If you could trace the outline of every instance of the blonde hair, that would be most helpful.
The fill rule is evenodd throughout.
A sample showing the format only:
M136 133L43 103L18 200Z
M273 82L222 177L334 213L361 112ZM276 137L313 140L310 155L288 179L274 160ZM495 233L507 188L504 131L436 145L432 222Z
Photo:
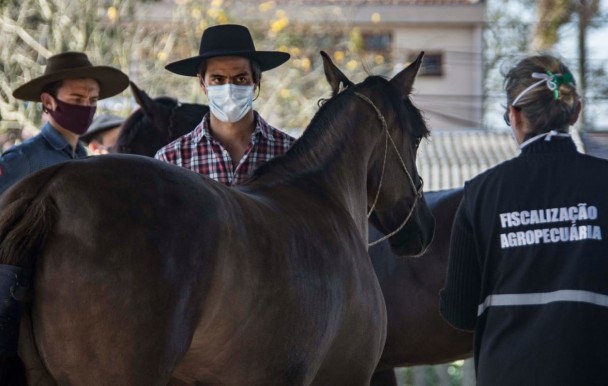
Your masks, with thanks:
M531 131L526 137L530 137L553 130L564 132L568 131L573 115L577 113L578 105L580 98L576 89L576 84L570 71L566 65L556 57L549 55L538 55L528 57L522 60L507 73L504 82L507 99L507 106L512 106L522 112L529 122ZM538 77L533 77L534 73L548 74L550 79L546 82L540 81ZM554 81L555 87L553 91L549 86L549 80ZM517 98L517 104L513 104Z

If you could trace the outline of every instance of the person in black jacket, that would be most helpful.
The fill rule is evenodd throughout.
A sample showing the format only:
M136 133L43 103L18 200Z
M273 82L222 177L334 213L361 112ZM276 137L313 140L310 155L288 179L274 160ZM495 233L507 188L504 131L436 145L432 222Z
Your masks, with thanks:
M466 183L463 198L454 220L446 282L440 296L440 311L444 318L456 328L475 331L474 354L478 386L527 385L545 386L604 385L608 382L605 369L608 362L608 175L608 161L579 153L568 131L578 118L581 105L574 78L564 63L553 56L541 55L524 58L506 74L507 109L505 117L522 152L518 156L484 172Z

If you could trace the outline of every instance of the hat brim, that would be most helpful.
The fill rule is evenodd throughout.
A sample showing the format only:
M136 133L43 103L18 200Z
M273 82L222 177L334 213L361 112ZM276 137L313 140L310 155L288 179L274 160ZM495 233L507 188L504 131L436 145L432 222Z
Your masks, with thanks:
M223 51L219 52L210 52L203 55L193 57L173 62L166 65L165 68L173 73L181 75L195 77L197 76L199 67L202 61L213 57L224 56L240 56L248 58L255 61L259 64L261 71L267 71L277 67L289 60L290 54L285 52L275 51Z
M28 101L39 102L41 93L45 86L56 81L75 78L91 78L96 80L100 85L99 100L111 97L120 93L126 89L129 84L129 77L121 71L112 67L106 66L92 66L86 67L59 71L33 79L14 90L13 95L15 98Z
M121 126L124 121L124 119L120 117L110 117L109 119L105 120L102 124L98 124L94 121L85 134L82 135L78 138L86 143L89 143L96 135L104 132L111 129Z

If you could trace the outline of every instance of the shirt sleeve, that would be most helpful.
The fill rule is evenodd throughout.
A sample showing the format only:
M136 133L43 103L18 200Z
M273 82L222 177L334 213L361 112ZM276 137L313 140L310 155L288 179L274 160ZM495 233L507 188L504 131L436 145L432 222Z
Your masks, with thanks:
M440 313L454 327L463 330L474 330L476 325L481 283L479 260L477 256L471 224L466 215L464 197L455 215L451 237L449 259L445 286L440 293Z
M0 194L1 194L18 181L31 173L31 167L30 162L26 154L24 154L20 149L15 151L10 151L1 156L0 157Z

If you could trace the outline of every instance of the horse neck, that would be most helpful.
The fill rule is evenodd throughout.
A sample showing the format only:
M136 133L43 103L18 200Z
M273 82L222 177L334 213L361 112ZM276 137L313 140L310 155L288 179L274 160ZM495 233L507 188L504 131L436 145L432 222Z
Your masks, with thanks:
M274 186L277 182L316 193L321 200L330 201L338 204L352 216L363 235L367 236L367 180L368 164L374 149L380 140L385 140L382 124L374 108L364 101L352 95L356 103L351 102L349 108L342 108L339 115L331 114L331 110L317 116L301 137L285 155L272 161L260 176L259 182L265 183L271 180Z

